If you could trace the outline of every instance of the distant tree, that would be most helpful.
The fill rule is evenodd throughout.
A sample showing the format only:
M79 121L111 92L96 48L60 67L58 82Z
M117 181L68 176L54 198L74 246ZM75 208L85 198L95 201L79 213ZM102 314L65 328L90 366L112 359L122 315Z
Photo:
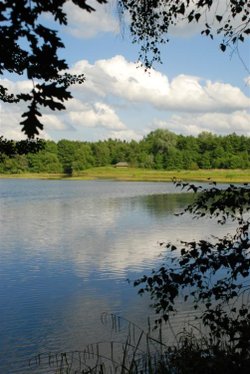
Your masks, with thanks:
M45 152L44 150L34 154L28 154L27 156L29 171L39 173L45 172L46 173L62 173L63 171L62 165L59 160L57 155L54 153L46 151Z
M168 152L165 157L164 168L168 169L169 170L179 170L184 169L184 157L185 157L182 152L174 147L170 147L172 148L169 148Z
M75 145L77 148L74 153L74 160L72 163L72 167L74 171L81 171L91 167L95 165L95 161L91 147L91 144L89 144L85 142L76 142Z
M177 142L177 135L170 131L166 129L158 129L156 130L151 132L144 138L145 145L150 153L155 154L153 155L160 154L164 154L168 152L168 151L171 147L175 147Z
M57 143L58 155L59 159L63 167L63 172L70 175L73 171L73 163L75 160L75 152L77 148L75 146L73 141L62 139Z
M91 146L94 159L94 165L97 166L103 166L108 165L111 163L110 152L109 148L106 142L99 141L95 143L92 143Z

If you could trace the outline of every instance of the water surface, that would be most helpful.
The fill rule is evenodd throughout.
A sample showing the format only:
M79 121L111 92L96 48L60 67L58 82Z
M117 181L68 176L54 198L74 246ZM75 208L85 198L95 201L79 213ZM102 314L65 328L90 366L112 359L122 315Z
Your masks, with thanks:
M39 352L52 352L68 350L80 350L86 344L110 338L112 332L100 323L101 312L114 313L144 326L150 313L148 297L140 298L136 290L128 284L127 279L136 279L161 263L164 249L158 242L180 239L190 240L201 237L208 237L210 233L221 229L209 221L192 221L188 214L177 218L174 213L180 212L190 200L191 194L182 194L170 183L117 182L103 181L64 181L12 180L0 180L0 230L1 234L0 261L0 369L0 373L28 372L21 368L31 356ZM185 308L180 318L186 319Z

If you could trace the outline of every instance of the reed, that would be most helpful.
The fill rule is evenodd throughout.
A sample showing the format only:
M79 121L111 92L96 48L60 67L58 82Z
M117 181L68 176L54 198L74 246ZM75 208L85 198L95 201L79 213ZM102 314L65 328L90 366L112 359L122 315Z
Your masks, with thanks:
M155 374L216 374L220 373L237 374L245 374L249 373L250 357L250 352L242 354L241 350L236 348L235 344L227 339L218 339L204 334L195 326L189 325L189 329L185 328L176 335L176 344L171 346L163 342L164 329L161 327L157 330L151 330L149 323L147 332L132 322L118 316L104 313L102 316L102 322L118 334L124 329L124 324L128 328L124 340L105 341L87 345L82 351L78 351L57 353L44 353L35 357L29 361L29 367L31 371L47 373L64 374Z

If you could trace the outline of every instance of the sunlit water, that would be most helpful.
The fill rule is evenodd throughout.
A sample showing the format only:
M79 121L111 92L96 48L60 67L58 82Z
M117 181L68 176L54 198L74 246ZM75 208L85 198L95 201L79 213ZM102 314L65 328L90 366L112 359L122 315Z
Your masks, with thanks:
M182 194L170 183L149 183L94 181L49 181L27 180L0 180L0 227L1 237L0 260L0 373L24 372L22 366L31 357L40 352L51 352L71 350L81 350L85 344L109 339L112 333L109 328L101 323L100 316L102 312L114 313L138 324L144 328L147 324L147 318L152 312L149 307L149 299L145 297L141 298L127 279L136 279L161 263L164 249L158 242L180 239L206 238L220 230L226 230L209 221L192 221L188 214L177 218L174 213L180 212L190 200L190 194ZM188 314L184 307L180 319L184 321Z

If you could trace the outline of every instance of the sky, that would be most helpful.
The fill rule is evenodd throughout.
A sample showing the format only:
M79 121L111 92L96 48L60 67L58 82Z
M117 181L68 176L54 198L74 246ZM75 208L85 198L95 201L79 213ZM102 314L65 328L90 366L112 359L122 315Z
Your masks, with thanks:
M159 128L166 129L179 134L196 136L204 130L220 135L235 133L250 136L250 38L239 45L239 53L230 51L223 53L219 48L220 41L211 39L200 35L200 25L180 22L178 26L170 30L170 42L161 47L162 64L157 64L148 72L138 65L139 46L133 43L125 20L120 21L114 0L110 0L107 5L96 5L94 0L89 0L89 4L95 4L96 12L91 14L82 11L70 2L65 5L68 16L68 26L57 28L66 47L60 51L60 56L66 59L73 74L85 74L86 80L84 84L72 87L73 99L67 102L65 111L53 112L46 109L42 109L44 127L44 131L40 133L40 137L57 141L61 139L95 141L107 139L140 140L150 132ZM21 140L24 136L19 125L21 114L25 111L25 104L2 104L0 115L1 135L9 139ZM29 91L31 84L23 75L20 80L8 75L2 77L2 84L12 89L12 92ZM50 25L51 20L47 16L44 21ZM225 0L220 0L220 6Z

